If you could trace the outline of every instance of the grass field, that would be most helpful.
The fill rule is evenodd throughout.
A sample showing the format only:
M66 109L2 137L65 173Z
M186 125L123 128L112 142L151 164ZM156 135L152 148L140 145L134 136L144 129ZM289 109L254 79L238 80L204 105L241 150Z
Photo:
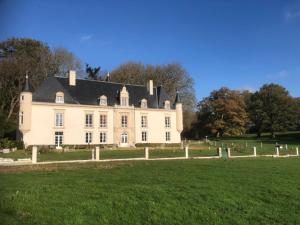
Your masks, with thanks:
M15 167L0 167L0 224L6 224L133 224L295 224L300 224L300 158L284 158L280 159L266 158L258 159L208 160L149 161L114 163L64 164Z

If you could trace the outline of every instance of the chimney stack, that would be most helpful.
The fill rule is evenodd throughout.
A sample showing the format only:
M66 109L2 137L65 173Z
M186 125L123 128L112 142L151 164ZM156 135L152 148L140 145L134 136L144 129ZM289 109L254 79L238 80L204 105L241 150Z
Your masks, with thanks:
M148 91L150 95L153 95L153 80L149 80L147 86Z
M72 86L76 86L76 71L72 70L70 70L69 73L69 85Z

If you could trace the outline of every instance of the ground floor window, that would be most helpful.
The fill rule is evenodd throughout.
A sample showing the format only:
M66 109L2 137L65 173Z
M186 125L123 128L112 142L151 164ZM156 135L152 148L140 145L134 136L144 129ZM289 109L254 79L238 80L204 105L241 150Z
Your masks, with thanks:
M145 142L147 141L147 132L146 131L142 131L141 136L142 134L142 141Z
M170 132L166 132L165 136L166 134L166 139L167 143L169 141L171 141L171 136Z
M128 143L128 134L127 133L123 133L121 136L121 143L125 144Z
M60 147L63 143L63 132L55 132L55 146Z
M85 135L85 143L88 144L92 143L92 132L86 132Z
M106 133L104 132L100 132L100 143L106 143Z

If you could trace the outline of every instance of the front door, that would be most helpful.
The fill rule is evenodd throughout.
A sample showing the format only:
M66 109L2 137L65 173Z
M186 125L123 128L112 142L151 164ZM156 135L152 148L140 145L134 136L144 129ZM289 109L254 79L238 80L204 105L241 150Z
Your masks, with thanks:
M55 132L55 144L56 148L61 148L61 146L63 143L63 132Z
M122 133L121 138L121 147L125 147L128 146L128 134L126 133Z

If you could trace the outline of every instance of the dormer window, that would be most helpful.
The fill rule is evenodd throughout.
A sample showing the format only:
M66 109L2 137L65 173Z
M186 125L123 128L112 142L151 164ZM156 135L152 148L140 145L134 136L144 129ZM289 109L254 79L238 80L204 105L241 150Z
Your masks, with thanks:
M64 93L62 92L58 92L56 93L56 97L55 102L57 103L61 103L59 104L64 103Z
M102 95L99 99L99 105L102 106L107 106L107 97L104 95Z
M123 86L122 91L120 93L120 105L124 107L127 107L129 104L129 95L127 90L125 86Z
M142 99L141 104L141 108L147 108L147 100L146 99Z
M166 110L170 110L170 101L167 100L166 102L165 100L164 107Z

